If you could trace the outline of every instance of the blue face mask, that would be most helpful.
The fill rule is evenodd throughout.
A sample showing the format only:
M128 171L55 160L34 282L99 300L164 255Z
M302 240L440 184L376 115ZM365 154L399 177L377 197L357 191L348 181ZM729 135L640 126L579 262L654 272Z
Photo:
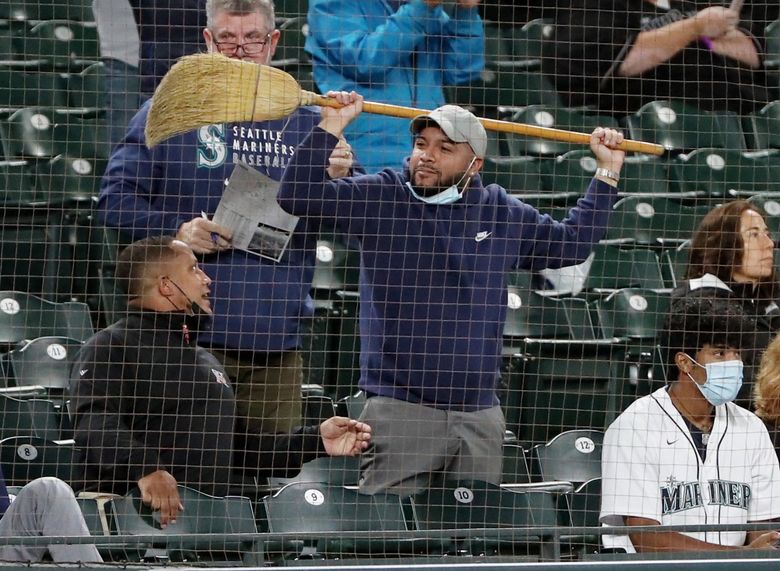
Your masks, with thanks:
M709 363L702 365L689 356L696 365L705 369L707 377L705 384L698 384L689 373L687 373L710 404L717 406L734 400L742 387L743 377L743 362L739 359Z
M415 192L411 182L405 183L414 197L428 204L451 204L461 199L467 185L464 185L463 191L459 190L459 186L464 179L471 168L476 159L476 155L470 163L460 180L444 190L432 196L428 197L422 196Z

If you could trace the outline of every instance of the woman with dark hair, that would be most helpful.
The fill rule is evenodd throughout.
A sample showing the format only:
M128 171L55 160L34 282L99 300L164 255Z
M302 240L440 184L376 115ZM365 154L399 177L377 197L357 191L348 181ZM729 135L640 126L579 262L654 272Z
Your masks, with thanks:
M717 206L705 216L695 233L692 241L685 282L672 293L673 298L692 296L711 296L731 299L756 323L752 339L745 339L742 345L745 365L745 383L739 397L744 405L751 397L752 383L761 353L767 346L774 332L780 330L780 309L776 302L777 284L774 263L775 242L765 222L766 215L761 208L742 199Z

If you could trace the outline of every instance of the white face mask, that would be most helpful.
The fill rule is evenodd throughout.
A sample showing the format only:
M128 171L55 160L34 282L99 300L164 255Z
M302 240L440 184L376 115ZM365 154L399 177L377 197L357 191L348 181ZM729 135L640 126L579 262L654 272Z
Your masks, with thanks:
M454 184L440 192L432 196L428 197L422 196L415 192L411 182L405 183L414 197L428 204L451 204L461 199L465 191L466 183L463 190L459 190L459 186L467 176L477 157L474 156L461 178Z

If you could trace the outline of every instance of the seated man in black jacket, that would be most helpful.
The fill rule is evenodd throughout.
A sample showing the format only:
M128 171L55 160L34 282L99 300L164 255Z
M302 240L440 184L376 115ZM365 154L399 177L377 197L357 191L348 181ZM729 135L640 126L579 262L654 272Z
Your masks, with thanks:
M195 337L210 315L210 279L200 268L190 248L182 242L167 236L148 238L131 244L120 255L115 275L129 295L130 312L119 321L94 335L83 347L73 365L70 392L70 408L78 447L84 451L84 490L124 494L137 484L144 502L160 512L163 525L174 521L181 506L176 484L184 484L214 495L226 495L247 476L290 475L297 472L303 462L323 454L350 455L360 454L368 445L371 430L366 424L336 416L315 427L304 427L291 434L263 435L240 433L235 430L235 399L230 382L219 361L206 350L197 346Z

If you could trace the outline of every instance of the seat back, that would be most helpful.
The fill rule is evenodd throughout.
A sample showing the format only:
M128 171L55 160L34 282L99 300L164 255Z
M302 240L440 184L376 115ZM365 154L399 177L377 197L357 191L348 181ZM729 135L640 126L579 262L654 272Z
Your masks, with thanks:
M595 304L600 326L601 333L604 338L621 337L627 337L633 340L650 340L655 339L657 333L661 328L668 312L670 301L670 296L651 291L633 288L628 288L614 292L604 299L598 300Z
M601 457L604 432L596 430L570 430L560 434L545 444L541 444L534 447L531 452L532 469L535 477L540 481L567 481L578 484L601 476Z
M332 457L328 456L312 460L303 464L300 471L295 477L289 478L268 477L269 486L279 487L294 483L319 483L337 486L357 486L360 475L360 457Z
M690 239L701 221L710 208L706 206L689 207L672 200L660 197L630 196L620 200L615 204L605 240L625 244L656 247L674 247Z
M599 244L594 248L593 259L584 286L584 290L609 291L624 288L636 287L648 289L664 289L664 282L657 254L652 250L640 248L624 249L609 245Z
M37 437L27 436L8 437L0 441L0 464L3 468L3 474L8 485L16 485L23 486L33 480L42 477L56 477L70 484L74 482L74 478L77 474L76 455L73 444L60 444Z
M66 439L72 437L69 420L59 405L48 399L32 398L19 399L0 394L0 438L6 438L14 436L35 436L43 440L49 441Z
M705 112L680 101L670 100L660 100L645 104L633 115L627 117L626 121L631 139L655 142L672 151L683 151L709 147L745 149L745 142L738 115L726 112Z
M82 344L80 341L63 337L47 336L34 339L20 349L9 352L12 380L18 386L41 386L49 390L62 391L66 390L69 384L71 364Z
M531 476L524 447L517 443L509 442L504 442L502 448L503 452L502 461L502 484L526 484L531 482Z
M251 502L248 498L234 496L214 497L185 486L179 485L178 490L184 510L180 512L174 525L162 528L159 522L159 512L155 512L141 501L140 493L136 488L125 496L109 500L106 504L106 513L112 535L154 535L160 538L149 543L149 547L164 548L173 559L179 559L183 554L194 553L200 558L214 561L229 560L239 557L245 559L256 551L253 541L234 537L233 534L258 533ZM182 538L167 537L178 535L186 536Z
M548 105L530 105L512 115L511 121L535 126L571 130L582 132L590 132L597 127L604 127L619 128L617 121L611 116L604 115L588 114L575 110L560 108ZM509 135L508 142L511 156L526 155L536 155L557 156L581 147L574 144L518 135Z
M14 344L24 340L47 336L59 336L81 341L88 339L94 333L88 306L78 302L53 303L20 291L0 291L0 344Z

